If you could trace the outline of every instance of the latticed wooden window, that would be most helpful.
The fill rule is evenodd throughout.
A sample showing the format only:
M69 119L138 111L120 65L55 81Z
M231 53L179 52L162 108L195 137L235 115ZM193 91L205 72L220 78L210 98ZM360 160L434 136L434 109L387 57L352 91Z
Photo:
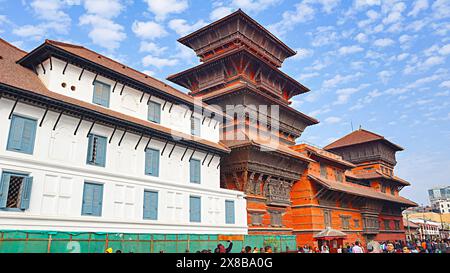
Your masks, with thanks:
M395 230L400 230L400 221L398 220L394 220L394 226Z
M358 219L354 219L354 226L355 228L359 228L360 227L360 223Z
M337 169L335 169L335 176L337 181L339 182L343 182L343 172Z
M0 209L21 209L23 210L28 209L29 205L31 191L32 181L32 177L24 175L11 173L3 173L1 177L0 184Z
M328 178L326 166L325 164L320 164L320 176L323 178Z
M391 230L390 223L390 221L388 220L384 220L384 224L385 230Z
M342 229L346 230L350 229L350 221L351 217L349 216L341 216L341 221Z
M256 226L260 226L262 223L262 215L258 213L254 213L250 214L251 225Z
M278 227L282 227L282 213L280 212L270 212L271 220L271 226Z
M324 211L324 223L325 227L331 227L332 221L331 215L331 211L326 209Z

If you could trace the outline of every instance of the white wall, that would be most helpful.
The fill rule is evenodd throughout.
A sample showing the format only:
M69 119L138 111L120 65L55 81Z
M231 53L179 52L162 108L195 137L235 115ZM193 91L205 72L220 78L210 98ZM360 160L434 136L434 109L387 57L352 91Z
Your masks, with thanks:
M87 149L87 133L92 123L83 121L75 137L73 134L79 120L63 115L54 132L52 129L59 113L49 111L41 127L37 128L34 153L29 155L6 150L10 121L8 117L14 101L1 98L0 105L0 171L28 172L34 178L29 209L21 212L0 211L0 229L22 229L119 232L180 233L209 233L242 234L247 233L246 204L243 193L220 188L220 177L219 158L215 157L208 168L209 156L201 168L201 184L193 184L189 182L189 164L188 160L192 150L188 151L183 161L181 159L185 147L176 147L171 158L167 158L173 145L168 145L160 161L159 177L145 176L144 167L146 138L142 139L138 148L134 149L139 137L130 133L126 134L119 148L118 143L123 132L117 131L111 143L107 145L107 158L105 167L86 165ZM81 216L83 187L85 180L104 184L102 217ZM143 194L145 189L159 191L158 221L143 220ZM202 196L202 223L189 223L189 195ZM44 113L44 109L19 103L13 113L40 120ZM236 221L233 225L225 224L225 200L234 200ZM95 124L92 132L109 138L113 129ZM149 146L161 150L164 143L153 139ZM197 151L193 157L203 160L205 154Z
M66 63L56 58L52 57L52 70L50 70L50 63L49 59L42 63L46 71L45 75L41 66L37 66L37 70L39 77L49 90L87 102L92 103L94 86L92 84L95 77L94 73L85 70L80 81L79 78L82 68L69 64L66 69L65 74L62 74ZM149 97L146 93L141 103L142 92L126 86L121 96L120 93L123 85L118 83L113 94L112 91L115 81L109 79L98 75L97 80L111 85L110 102L109 108L115 111L123 113L140 119L147 120L148 109L147 102ZM191 112L185 115L186 110L186 106L178 105L174 105L170 113L168 112L172 103L168 102L165 107L161 112L161 125L187 134L191 134L190 116ZM219 141L219 135L220 125L215 126L216 120L210 121L208 117L201 127L201 133L200 137L215 142ZM151 100L164 106L164 100L152 96ZM204 118L198 113L193 114L202 120ZM71 86L75 86L75 91L71 91ZM62 83L66 83L66 87L62 88Z

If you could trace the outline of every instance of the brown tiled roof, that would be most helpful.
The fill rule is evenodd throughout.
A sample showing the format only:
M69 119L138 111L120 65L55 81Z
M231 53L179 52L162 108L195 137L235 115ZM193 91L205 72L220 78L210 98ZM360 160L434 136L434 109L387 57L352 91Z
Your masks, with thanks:
M394 181L404 185L409 186L410 184L409 182L400 178L396 176L389 176L385 174L378 170L375 171L369 172L361 172L357 173L353 172L348 172L347 171L346 176L356 179L385 179Z
M0 63L0 84L24 90L66 103L79 106L91 111L114 117L119 119L156 130L186 140L200 143L225 152L229 152L229 149L224 146L223 144L210 141L194 136L173 130L164 126L134 117L106 108L83 101L48 90L42 82L34 72L16 63L15 62L27 54L27 53L0 39Z
M359 144L376 141L382 141L388 144L398 151L402 151L403 148L389 141L382 136L369 131L363 129L359 129L343 137L324 147L325 150L330 150Z
M357 167L353 164L343 159L342 158L341 156L337 155L316 147L304 143L302 144L290 147L290 148L297 151L306 150L310 152L318 157L326 159L335 162L348 168L352 168Z
M348 193L348 194L360 196L370 198L388 201L391 202L403 204L410 206L417 206L417 204L403 197L390 195L377 191L369 187L359 186L359 185L343 182L338 182L316 176L311 174L307 176L311 180L320 184L326 188L330 190Z

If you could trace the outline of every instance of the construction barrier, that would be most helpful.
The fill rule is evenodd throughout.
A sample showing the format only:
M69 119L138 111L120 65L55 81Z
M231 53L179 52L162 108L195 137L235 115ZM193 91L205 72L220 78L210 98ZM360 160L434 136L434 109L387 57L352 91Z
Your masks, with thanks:
M112 248L114 253L118 249L125 253L157 253L161 251L168 253L174 253L195 252L207 249L214 250L220 242L226 247L228 246L227 240L231 239L233 243L232 253L239 253L243 247L248 246L260 248L266 246L271 246L274 252L283 252L296 249L296 241L295 236L283 235L272 236L262 235L206 235L184 234L138 234L116 233L63 232L43 231L18 231L6 230L0 232L0 253L103 253L108 248Z

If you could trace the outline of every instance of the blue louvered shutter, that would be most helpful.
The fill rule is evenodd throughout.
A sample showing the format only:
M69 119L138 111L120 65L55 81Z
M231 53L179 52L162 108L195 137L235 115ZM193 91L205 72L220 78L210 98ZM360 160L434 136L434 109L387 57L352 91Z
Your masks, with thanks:
M226 200L225 203L226 225L227 224L234 224L235 222L235 206L234 201L230 200Z
M84 186L83 196L82 211L82 215L92 215L93 209L93 191L94 185L90 183L85 183Z
M159 176L159 162L160 154L159 150L152 149L148 149L146 150L145 167L145 174L157 177Z
M34 177L24 177L23 182L21 193L20 209L25 210L29 208L31 193L33 178Z
M106 163L106 157L107 139L104 137L102 137L96 136L97 139L96 156L95 164L104 167Z
M192 183L196 183L200 184L201 180L201 165L200 160L192 159L191 158L190 165L190 182Z
M109 107L110 93L110 86L106 84L96 81L94 84L94 90L93 99L93 103L101 105L105 107Z
M9 134L7 148L8 150L17 151L29 154L33 154L37 122L34 120L17 116L13 116L12 118L10 131Z
M103 190L103 185L94 184L93 192L93 196L92 215L97 216L101 216L102 212L102 208Z
M7 150L11 150L20 151L22 146L22 137L24 125L24 119L17 116L12 116L11 125L8 139Z
M200 197L198 197L190 196L190 222L201 222L201 201Z
M94 164L93 159L93 151L94 143L93 145L94 139L94 135L90 134L88 138L88 145L87 160L87 164Z
M144 191L144 213L143 217L144 219L157 220L158 216L158 194L157 192L149 191Z
M3 173L1 178L0 185L0 208L6 208L8 194L10 181L11 175L8 173Z
M161 115L161 105L157 103L150 101L148 107L148 120L156 123L160 123Z

